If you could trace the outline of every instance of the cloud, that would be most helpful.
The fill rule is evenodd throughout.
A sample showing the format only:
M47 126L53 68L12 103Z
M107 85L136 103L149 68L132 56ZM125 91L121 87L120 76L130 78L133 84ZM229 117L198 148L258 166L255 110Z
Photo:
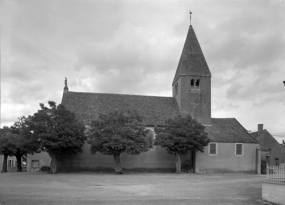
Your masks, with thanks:
M19 116L31 114L39 108L38 104L52 100L60 103L62 96L64 77L68 78L69 90L83 92L119 93L149 95L171 96L171 85L183 47L189 24L189 9L193 12L192 23L212 74L212 117L236 117L248 129L255 129L257 121L264 121L270 130L276 132L285 132L282 124L284 109L284 87L282 83L284 79L285 51L284 21L285 5L274 1L166 1L72 1L68 2L64 1L9 1L3 0L1 12L1 109L6 111L1 117L2 123L13 123Z
M176 39L168 40L170 35L163 33L154 37L150 31L143 27L136 27L128 22L125 22L115 31L113 36L108 43L101 43L91 42L89 46L82 49L77 53L78 58L74 64L74 68L77 72L83 69L88 70L93 74L96 79L96 89L103 90L106 92L131 93L146 93L147 85L152 84L152 75L159 75L164 76L165 74L170 72L174 74L177 65L178 57L170 54L175 48L172 51L171 48L176 44ZM161 77L161 81L168 80L169 85L171 85L172 77L168 79Z

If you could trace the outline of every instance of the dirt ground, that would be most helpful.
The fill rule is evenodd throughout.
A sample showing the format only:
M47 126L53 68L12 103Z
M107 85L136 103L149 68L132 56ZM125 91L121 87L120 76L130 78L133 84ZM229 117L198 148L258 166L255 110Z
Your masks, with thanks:
M50 205L67 204L71 205L84 204L97 204L101 205L113 204L124 205L128 204L137 205L149 204L166 205L174 204L181 205L193 205L200 204L205 205L209 204L214 205L252 205L269 204L261 200L261 182L266 176L230 174L210 175L188 174L162 174L138 173L119 175L111 174L89 173L49 174L41 172L38 173L25 172L21 173L0 173L0 205Z

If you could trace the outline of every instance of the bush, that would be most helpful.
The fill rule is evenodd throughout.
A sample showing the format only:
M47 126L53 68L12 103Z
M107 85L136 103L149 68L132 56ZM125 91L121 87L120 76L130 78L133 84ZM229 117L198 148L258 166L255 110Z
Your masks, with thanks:
M50 167L48 166L43 166L39 169L41 170L39 171L50 172Z
M181 166L182 172L190 173L194 173L193 168L191 164L192 164L192 161L190 160L184 160L186 161L182 162Z

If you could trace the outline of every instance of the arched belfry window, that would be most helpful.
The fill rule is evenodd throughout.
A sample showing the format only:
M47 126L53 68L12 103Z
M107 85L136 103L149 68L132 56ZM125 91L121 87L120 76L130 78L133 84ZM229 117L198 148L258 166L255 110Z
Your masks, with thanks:
M191 88L194 87L195 82L194 78L193 80L192 78L190 82Z
M200 80L198 78L196 81L196 88L199 88L200 86Z

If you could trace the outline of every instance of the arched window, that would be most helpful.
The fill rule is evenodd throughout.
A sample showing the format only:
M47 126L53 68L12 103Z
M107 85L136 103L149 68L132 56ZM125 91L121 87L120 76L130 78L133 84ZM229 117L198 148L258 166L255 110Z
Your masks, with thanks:
M199 88L200 84L200 80L198 78L196 81L196 88Z
M194 79L191 79L190 83L191 87L194 87Z

